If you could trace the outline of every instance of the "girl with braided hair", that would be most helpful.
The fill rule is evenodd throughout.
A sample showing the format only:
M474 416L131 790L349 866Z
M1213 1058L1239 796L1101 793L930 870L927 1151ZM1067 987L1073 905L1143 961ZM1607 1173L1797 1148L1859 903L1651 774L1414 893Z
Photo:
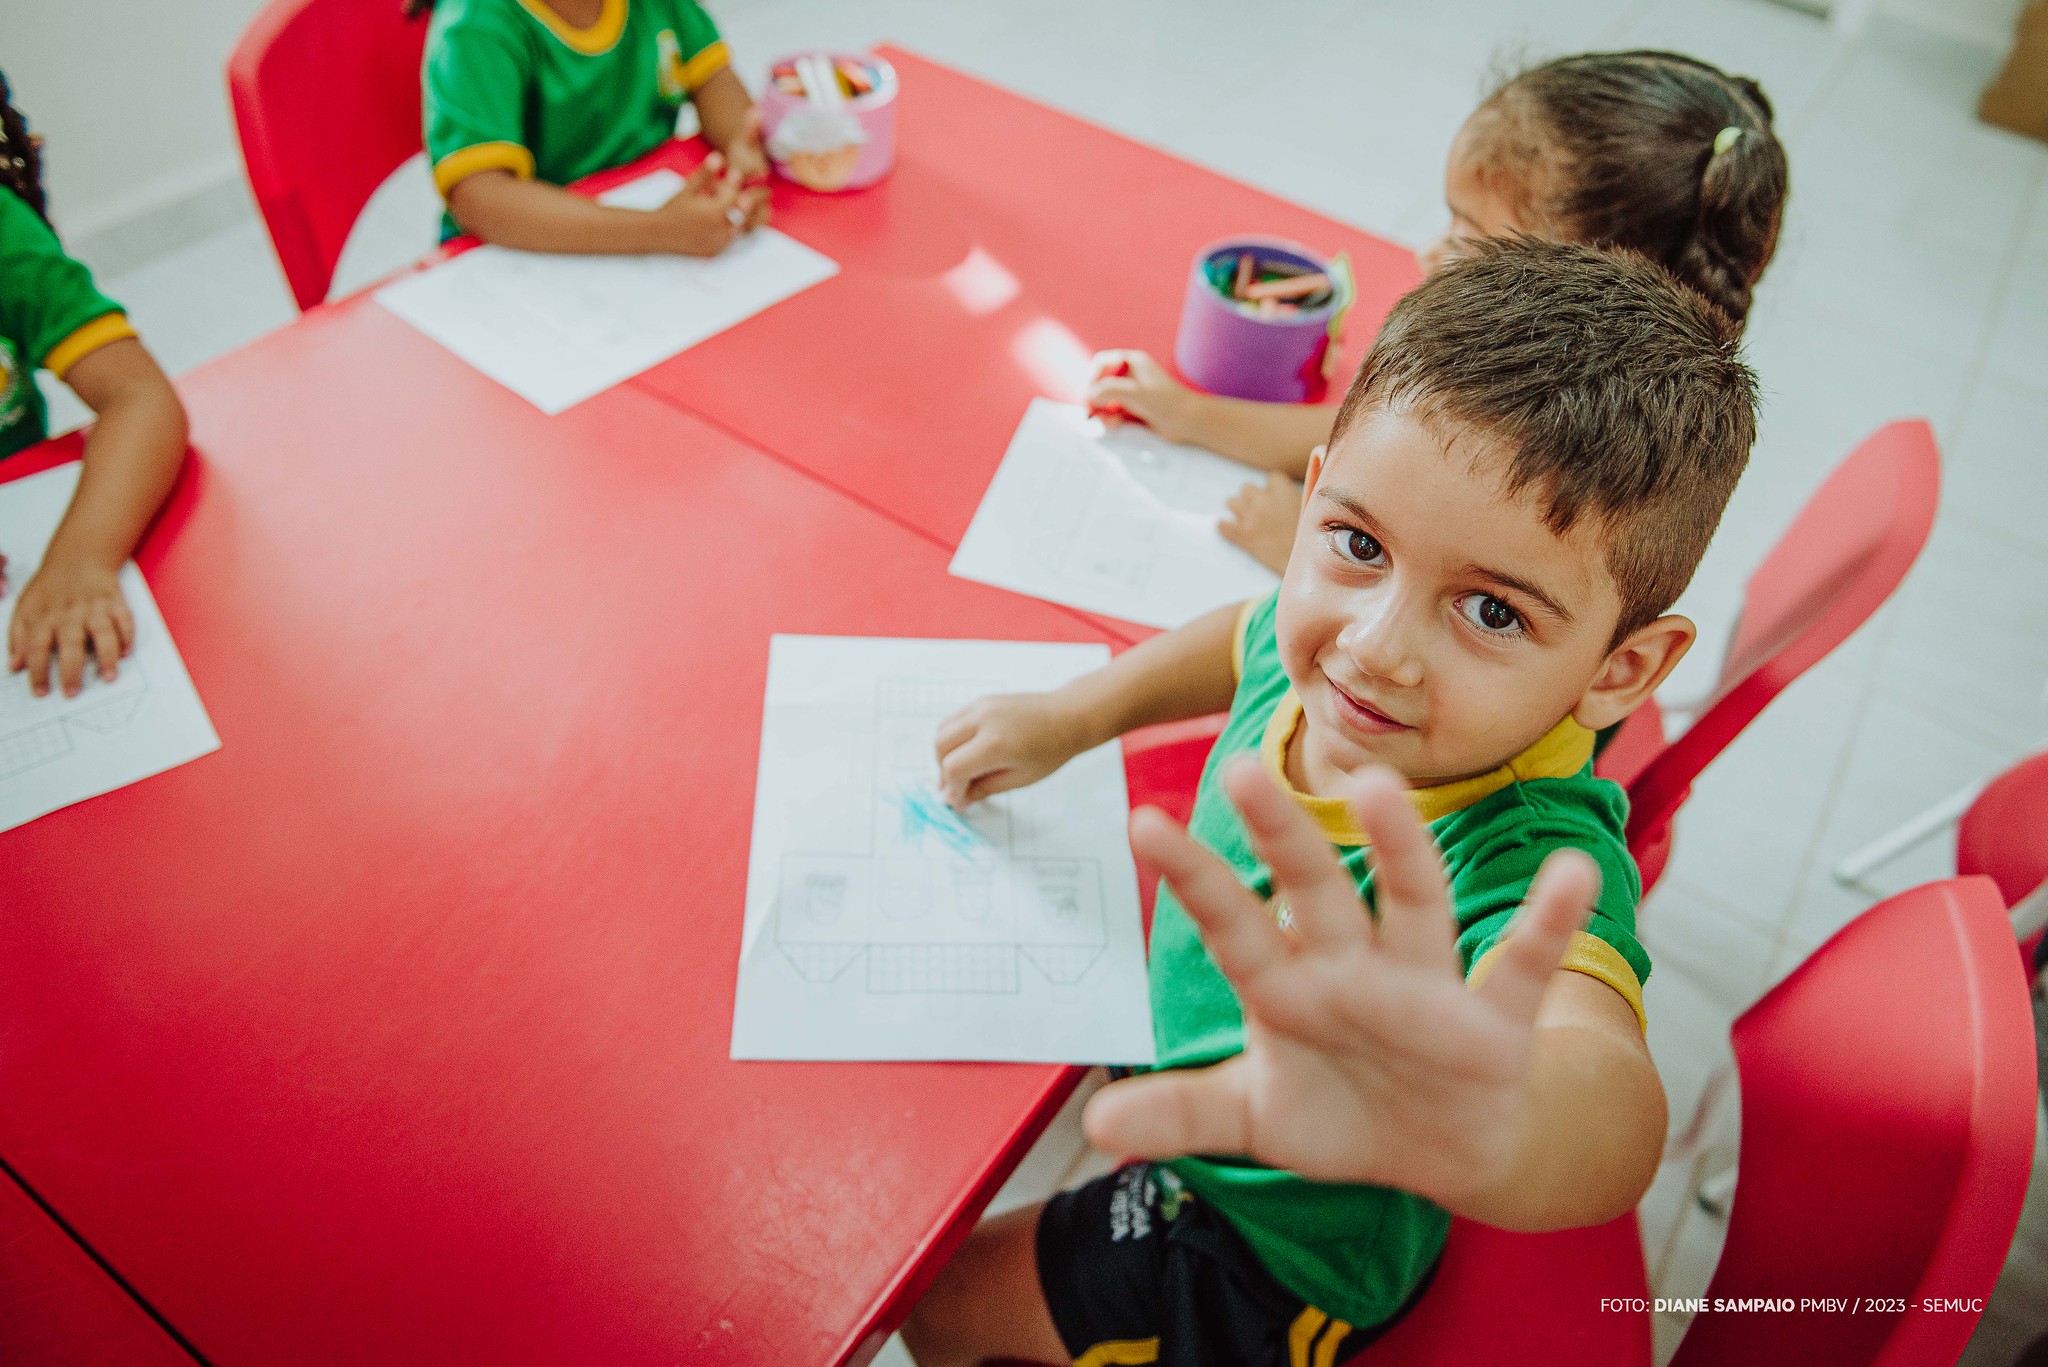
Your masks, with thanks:
M1434 271L1476 238L1522 235L1623 250L1647 257L1715 306L1738 328L1745 322L1755 284L1774 254L1788 190L1787 157L1773 130L1771 105L1758 84L1679 53L1640 51L1579 54L1535 65L1502 81L1467 120L1452 143L1444 181L1451 222L1443 237L1417 255L1425 271ZM1188 390L1145 352L1115 351L1100 354L1086 401L1140 419L1168 440L1194 442L1271 473L1263 485L1246 485L1233 499L1220 533L1277 571L1285 569L1302 503L1300 484L1311 450L1329 438L1334 407L1259 403Z
M40 441L47 435L47 412L34 373L43 368L68 384L98 417L84 444L81 475L70 505L33 572L19 575L0 553L0 602L9 609L6 645L9 672L25 672L32 692L45 696L55 680L68 697L81 691L89 662L103 679L113 679L133 640L134 624L117 576L178 476L186 445L186 417L177 396L118 305L98 291L87 268L66 254L48 222L39 144L13 102L4 74L0 74L0 460Z

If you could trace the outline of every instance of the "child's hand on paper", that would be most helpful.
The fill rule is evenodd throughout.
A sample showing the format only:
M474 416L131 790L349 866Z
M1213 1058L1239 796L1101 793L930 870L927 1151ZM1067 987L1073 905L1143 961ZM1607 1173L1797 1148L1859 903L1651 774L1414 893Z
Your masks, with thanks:
M1120 410L1106 414L1104 421L1114 423L1126 417L1143 422L1166 441L1187 442L1195 438L1192 409L1198 396L1173 378L1160 364L1143 351L1116 350L1098 353L1093 359L1085 399L1088 408Z
M761 113L758 104L750 107L739 132L725 149L725 155L734 173L743 184L752 185L767 179L770 173L770 164L763 145ZM764 197L763 219L766 214Z
M1023 787L1046 777L1089 746L1079 718L1053 693L994 694L977 700L942 722L935 733L940 797L956 809L1001 792Z
M133 643L134 622L119 587L118 571L98 564L46 561L22 590L11 619L8 638L9 671L26 671L32 692L39 697L48 695L53 659L63 695L74 698L82 690L87 659L96 660L102 680L115 679L119 661Z
M1294 542L1303 504L1303 484L1277 472L1269 472L1263 484L1246 484L1228 500L1227 512L1218 525L1219 534L1277 573L1284 573Z
M1161 869L1241 1000L1246 1032L1244 1052L1210 1068L1161 1072L1114 1084L1091 1101L1083 1120L1097 1148L1119 1156L1240 1155L1319 1180L1383 1184L1451 1206L1507 1178L1532 1124L1532 1066L1538 1008L1573 934L1585 924L1598 890L1598 870L1582 852L1561 850L1546 861L1484 983L1468 988L1454 942L1445 875L1434 845L1393 772L1378 769L1357 778L1350 805L1372 840L1378 924L1314 823L1248 758L1231 764L1224 781L1292 919L1291 930L1215 856L1157 810L1141 809L1131 819L1132 844Z
M722 154L714 152L687 177L681 190L653 213L658 217L660 236L676 254L705 257L720 254L738 236L764 219L768 208L766 187L746 188Z

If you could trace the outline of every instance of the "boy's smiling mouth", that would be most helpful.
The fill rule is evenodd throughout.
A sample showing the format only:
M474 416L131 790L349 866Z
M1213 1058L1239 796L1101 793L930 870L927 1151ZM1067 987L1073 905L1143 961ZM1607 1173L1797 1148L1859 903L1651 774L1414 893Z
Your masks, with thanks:
M1413 730L1412 726L1397 720L1343 688L1324 671L1324 678L1331 692L1336 719L1348 729L1367 735L1382 736Z

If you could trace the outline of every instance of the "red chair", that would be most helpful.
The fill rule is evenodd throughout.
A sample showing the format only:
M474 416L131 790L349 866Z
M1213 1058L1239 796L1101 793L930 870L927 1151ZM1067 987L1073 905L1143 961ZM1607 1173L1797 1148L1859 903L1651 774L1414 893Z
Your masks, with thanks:
M1596 771L1626 787L1630 801L1628 838L1647 893L1667 864L1672 841L1671 821L1698 775L1780 692L1852 634L1884 603L1909 570L1932 529L1940 481L1939 455L1931 428L1922 420L1907 420L1883 426L1845 459L1811 498L1747 582L1743 608L1716 686L1694 724L1667 743L1660 711L1652 700L1629 717L1600 758Z
M1972 1332L2008 1252L2031 1171L2036 1108L2034 1034L2026 982L2013 966L2011 933L1997 891L1986 878L1961 878L1916 888L1885 901L1854 920L1734 1023L1731 1035L1742 1092L1739 1177L1723 1255L1705 1295L1710 1305L1720 1301L1868 1298L1858 1309L1704 1310L1695 1317L1670 1367L1726 1367L1746 1363L1798 1363L1805 1367L1911 1367L1956 1361ZM1930 1309L1929 1297L1973 1308Z
M1959 875L1987 875L1997 886L2008 909L2017 909L2048 882L2048 751L2023 761L1989 783L1957 824L1956 864ZM2022 962L2029 977L2043 932L2029 924L2015 927L2020 934Z
M302 311L324 301L350 230L370 196L399 165L423 148L421 70L427 24L404 18L398 0L272 0L246 30L228 62L228 83L248 178L294 298Z

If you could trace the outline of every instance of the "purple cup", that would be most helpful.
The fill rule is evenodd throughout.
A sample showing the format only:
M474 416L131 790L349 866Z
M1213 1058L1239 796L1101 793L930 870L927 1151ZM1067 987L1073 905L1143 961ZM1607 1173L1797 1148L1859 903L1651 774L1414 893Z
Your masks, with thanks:
M1271 237L1245 237L1213 242L1196 254L1190 271L1175 351L1176 362L1185 379L1212 393L1259 401L1297 403L1320 401L1328 388L1323 362L1331 343L1331 322L1348 301L1340 287L1324 305L1282 317L1256 318L1210 284L1205 267L1221 256L1233 262L1246 250L1262 261L1277 261L1328 274L1335 269L1334 262L1299 244Z

